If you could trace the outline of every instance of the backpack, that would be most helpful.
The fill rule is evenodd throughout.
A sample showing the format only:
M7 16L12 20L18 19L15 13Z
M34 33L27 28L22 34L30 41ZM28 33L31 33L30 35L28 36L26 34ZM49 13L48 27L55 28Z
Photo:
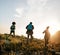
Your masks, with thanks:
M11 29L15 29L15 26L13 25L12 24Z
M33 28L31 24L30 23L27 27L27 30L32 30L32 28Z

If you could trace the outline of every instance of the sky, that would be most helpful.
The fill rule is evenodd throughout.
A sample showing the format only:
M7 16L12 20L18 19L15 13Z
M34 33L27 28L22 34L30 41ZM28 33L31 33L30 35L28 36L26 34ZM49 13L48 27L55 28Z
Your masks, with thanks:
M26 26L30 23L28 22L32 22L34 26L34 30L33 31L34 33L33 34L34 38L40 38L38 39L43 38L44 38L44 34L42 33L48 25L49 27L50 25L50 29L49 30L52 36L56 31L60 30L60 0L0 0L0 33L8 33L9 35L10 31L10 27L12 22L15 21L16 23L16 35L22 35L27 36L26 31Z

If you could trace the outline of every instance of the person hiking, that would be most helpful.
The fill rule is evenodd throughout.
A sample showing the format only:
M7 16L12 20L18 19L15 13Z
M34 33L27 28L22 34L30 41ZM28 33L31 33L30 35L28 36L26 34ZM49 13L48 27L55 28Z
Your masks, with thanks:
M13 36L15 36L15 24L17 23L13 22L12 23L12 24L10 28L10 36L13 32Z
M49 26L47 26L45 30L42 32L46 35L44 36L45 42L45 50L44 53L45 51L44 55L48 55L47 51L48 53L48 45L50 37Z
M45 30L42 32L45 33L44 39L45 39L47 44L48 44L50 37L49 26L47 26Z
M26 33L29 39L29 37L30 35L32 40L33 38L32 34L33 36L33 32L34 26L32 24L32 22L31 22L26 26L27 32Z

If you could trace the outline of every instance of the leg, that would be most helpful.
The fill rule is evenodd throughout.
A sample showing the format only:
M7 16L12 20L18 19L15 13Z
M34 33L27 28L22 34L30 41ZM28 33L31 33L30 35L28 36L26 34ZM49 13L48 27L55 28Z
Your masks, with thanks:
M27 36L29 40L29 33Z
M12 31L10 31L10 34L9 37L12 33Z
M31 35L31 39L33 39L32 33Z
M28 45L29 38L29 34L26 36L28 37L27 39L27 43Z
M30 43L32 41L33 37L34 36L30 35L31 36Z
M13 35L15 38L15 32L14 30Z

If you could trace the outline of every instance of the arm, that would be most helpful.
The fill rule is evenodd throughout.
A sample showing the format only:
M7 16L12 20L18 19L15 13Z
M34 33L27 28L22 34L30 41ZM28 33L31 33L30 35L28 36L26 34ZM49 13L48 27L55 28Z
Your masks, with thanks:
M26 30L28 26L27 24L26 28Z
M32 29L33 31L34 27L32 24Z
M45 33L45 30L42 32Z

